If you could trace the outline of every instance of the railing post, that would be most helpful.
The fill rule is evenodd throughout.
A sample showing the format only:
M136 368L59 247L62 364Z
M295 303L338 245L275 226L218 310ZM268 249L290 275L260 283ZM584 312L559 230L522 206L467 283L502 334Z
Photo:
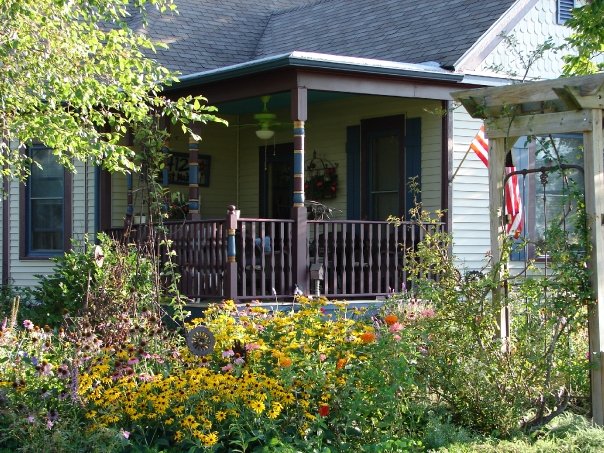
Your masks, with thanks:
M225 271L224 286L224 296L226 299L237 300L237 273L236 250L236 240L237 220L236 207L231 204L228 208L226 220L227 236L227 259Z

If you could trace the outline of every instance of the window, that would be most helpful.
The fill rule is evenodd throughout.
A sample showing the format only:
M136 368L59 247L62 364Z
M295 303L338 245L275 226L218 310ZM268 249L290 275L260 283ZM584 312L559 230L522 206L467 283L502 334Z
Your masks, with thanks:
M568 188L573 187L583 191L584 184L583 173L579 170L572 168L565 171L565 177L558 171L544 173L547 177L542 180L542 172L529 173L525 178L519 176L519 187L524 207L523 211L524 227L521 240L528 239L528 244L523 250L519 249L513 254L512 259L539 258L536 246L543 241L545 230L555 222L559 223L564 229L572 234L573 228L572 216L576 211L575 206L569 206L564 193ZM561 164L583 166L583 143L581 134L562 134L549 137L533 137L530 141L524 137L520 138L512 150L513 160L518 170L525 169L538 169L542 167L552 167Z
M572 10L575 6L575 0L557 0L557 24L564 24L567 20L571 18L572 14Z
M35 165L31 165L31 172L27 182L22 191L21 204L22 221L21 236L21 258L42 258L62 254L69 246L71 231L71 177L56 160L49 148L38 145L29 148L29 154L32 159L40 164L42 168Z

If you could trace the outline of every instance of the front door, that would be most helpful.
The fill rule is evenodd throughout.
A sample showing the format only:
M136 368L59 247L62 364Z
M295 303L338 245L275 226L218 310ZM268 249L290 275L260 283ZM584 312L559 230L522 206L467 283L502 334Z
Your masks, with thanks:
M291 209L293 205L293 143L286 143L272 146L264 146L260 147L260 182L260 214L261 218L288 219L291 217Z
M363 175L364 197L364 217L370 220L384 220L390 215L399 215L404 211L403 194L404 184L400 184L404 171L404 162L403 158L404 146L404 115L391 117L370 119L362 121L363 157L365 171Z
M420 178L421 170L421 145L419 141L421 134L421 128L419 119L407 119L402 115L370 119L361 121L361 213L363 218L370 220L385 220L391 215L406 216L412 205L413 197L408 187L409 178L414 177Z

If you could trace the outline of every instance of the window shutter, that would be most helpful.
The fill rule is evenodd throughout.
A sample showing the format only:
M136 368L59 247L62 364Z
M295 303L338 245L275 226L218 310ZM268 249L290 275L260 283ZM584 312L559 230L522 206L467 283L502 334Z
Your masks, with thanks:
M575 0L557 0L557 24L565 24L566 20L570 19L572 15L571 11L575 6Z

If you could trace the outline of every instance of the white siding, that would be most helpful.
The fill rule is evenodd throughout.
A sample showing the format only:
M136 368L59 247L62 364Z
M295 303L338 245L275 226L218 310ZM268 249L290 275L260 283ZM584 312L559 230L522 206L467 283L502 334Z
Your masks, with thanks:
M546 41L547 37L551 37L555 45L560 45L564 43L564 38L570 35L571 30L567 27L556 23L556 8L557 2L553 0L539 0L535 6L514 28L511 34L518 40L518 52L525 57L533 50ZM504 43L500 43L478 68L479 71L489 71L489 67L496 65L502 65L505 71L512 71L520 75L524 74L524 69L519 61ZM543 79L556 78L561 72L563 64L561 56L566 52L555 52L549 51L532 66L528 75L528 79Z
M470 144L483 122L473 119L461 106L453 112L453 119L454 127L453 140L454 152L452 173L457 172L452 185L453 194L452 211L453 253L458 260L458 264L464 269L471 270L480 269L486 264L485 255L490 250L488 172L486 167L473 151L467 152Z

